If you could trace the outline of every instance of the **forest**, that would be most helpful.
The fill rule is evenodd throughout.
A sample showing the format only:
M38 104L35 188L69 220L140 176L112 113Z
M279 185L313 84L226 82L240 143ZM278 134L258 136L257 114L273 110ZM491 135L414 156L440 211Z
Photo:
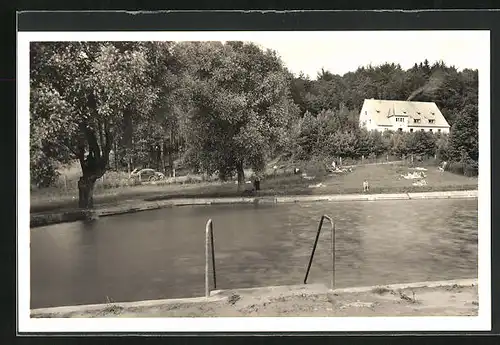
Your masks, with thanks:
M459 70L442 62L418 61L407 70L392 61L376 66L361 66L356 70L340 76L321 69L313 80L302 74L294 75L283 62L276 51L263 49L251 42L33 42L30 48L30 163L31 185L40 188L48 187L56 180L59 168L76 160L80 163L82 175L78 183L80 207L91 207L94 183L109 170L128 171L140 167L150 167L171 175L175 168L217 176L223 181L235 177L240 185L245 181L245 167L261 173L269 161L277 157L292 161L304 161L339 157L352 158L388 155L404 156L409 155L432 156L441 161L449 161L448 169L456 173L472 176L478 174L478 71L470 69ZM358 119L363 100L368 98L435 102L451 126L450 134L370 132L359 128Z

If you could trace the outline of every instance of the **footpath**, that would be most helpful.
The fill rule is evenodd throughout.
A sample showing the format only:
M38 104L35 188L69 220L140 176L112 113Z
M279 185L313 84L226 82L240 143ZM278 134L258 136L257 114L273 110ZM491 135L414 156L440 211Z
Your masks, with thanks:
M321 202L364 201L397 200L445 199L453 199L478 198L478 190L427 192L420 193L366 194L310 195L266 197L245 197L223 198L190 198L163 200L156 201L136 200L126 202L116 205L99 207L92 211L91 218L96 218L114 215L179 206L185 206L227 204L274 204L304 202ZM55 213L36 213L30 215L30 228L36 227L88 219L89 214L78 209Z
M479 307L477 279L457 280L413 283L340 289L332 290L323 285L272 286L256 288L212 291L209 297L157 300L48 308L31 310L31 318L131 317L217 317L260 316L277 317L290 316L339 317L362 316L477 316Z

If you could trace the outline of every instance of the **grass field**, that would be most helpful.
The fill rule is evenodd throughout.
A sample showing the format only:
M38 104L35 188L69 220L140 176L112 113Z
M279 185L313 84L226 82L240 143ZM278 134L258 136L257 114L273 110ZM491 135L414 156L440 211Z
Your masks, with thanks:
M314 167L302 169L310 176L308 180L299 175L287 173L269 176L261 181L261 190L256 192L249 190L252 184L245 184L246 190L238 192L236 183L207 182L176 184L121 186L114 188L96 188L94 196L94 202L96 206L107 204L118 204L125 201L142 199L151 200L171 199L175 198L255 196L292 195L349 194L362 193L362 184L365 179L370 183L370 193L374 194L381 193L443 191L477 189L478 177L467 177L446 172L440 172L435 166L427 165L425 173L426 186L413 186L415 180L405 179L400 176L416 170L404 164L370 165L353 167L352 172L337 174L328 173L325 169ZM31 195L31 212L49 212L77 208L77 189L65 190L53 188L51 189L33 191Z

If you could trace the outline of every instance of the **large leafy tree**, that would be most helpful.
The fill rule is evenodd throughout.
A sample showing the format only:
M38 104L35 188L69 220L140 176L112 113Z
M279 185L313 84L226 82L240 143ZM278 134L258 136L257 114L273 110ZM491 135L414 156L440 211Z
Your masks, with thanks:
M146 55L148 62L148 68L146 72L157 97L150 112L143 117L134 127L132 153L134 167L143 166L149 166L164 171L168 170L172 174L174 156L178 153L180 144L184 138L180 126L180 121L186 110L184 109L185 99L183 92L183 82L180 74L182 67L177 57L176 44L169 42L144 42L143 44L146 48Z
M436 139L431 133L427 132L418 131L413 133L405 133L405 138L407 150L408 153L417 155L426 156L431 156L435 154L436 150Z
M156 91L153 87L148 73L148 62L145 46L139 43L79 42L39 42L31 44L30 61L30 82L31 86L30 109L32 151L39 152L57 162L66 163L76 158L81 164L82 176L78 182L79 194L79 207L84 208L93 208L93 190L95 181L105 173L109 162L109 156L114 140L118 137L130 135L132 123L139 120L149 112L156 98ZM31 162L36 166L36 160Z
M449 155L453 161L464 161L471 160L477 162L479 157L478 134L478 107L474 105L467 105L460 113L450 132L449 141Z
M304 115L297 123L294 127L293 136L293 141L294 145L292 146L293 154L294 158L301 160L306 160L316 153L318 149L318 138L320 135L320 127L318 123L318 119L313 116L310 112L306 112ZM323 137L327 134L325 133Z
M192 90L192 109L188 119L190 132L187 139L188 153L191 162L198 168L209 173L218 171L223 177L237 172L239 187L244 181L244 167L248 166L259 172L263 170L267 158L287 142L287 134L294 117L299 110L291 100L289 75L278 56L271 50L264 51L254 44L238 42L221 43L217 42L188 43L183 49L187 63L190 89Z

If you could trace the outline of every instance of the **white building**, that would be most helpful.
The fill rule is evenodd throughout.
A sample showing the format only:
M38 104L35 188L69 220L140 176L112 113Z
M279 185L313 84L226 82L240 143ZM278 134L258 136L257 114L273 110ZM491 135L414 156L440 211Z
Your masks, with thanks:
M365 99L359 118L359 125L370 131L374 130L383 131L387 130L408 132L421 131L443 133L449 133L450 127L448 123L434 102L423 102L405 101L387 100Z

